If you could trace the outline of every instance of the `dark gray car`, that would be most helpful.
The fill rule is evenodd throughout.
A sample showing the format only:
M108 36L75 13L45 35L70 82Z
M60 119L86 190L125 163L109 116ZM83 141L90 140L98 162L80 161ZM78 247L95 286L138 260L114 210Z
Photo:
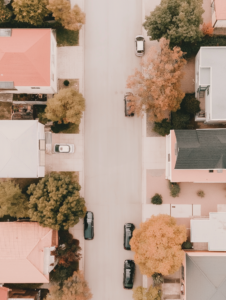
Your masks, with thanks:
M135 228L134 224L130 223L126 223L124 226L124 249L127 250L131 250L130 243L129 245L130 240L132 237L133 232Z
M135 272L135 264L133 260L125 260L124 262L124 266L123 283L123 287L126 289L132 289L133 287Z
M91 211L87 211L84 219L84 238L87 240L92 240L94 237L94 215Z

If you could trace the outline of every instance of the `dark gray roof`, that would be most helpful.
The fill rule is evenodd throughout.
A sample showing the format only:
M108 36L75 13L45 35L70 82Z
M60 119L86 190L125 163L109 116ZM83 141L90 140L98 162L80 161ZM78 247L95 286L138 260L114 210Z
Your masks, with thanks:
M186 300L226 300L226 256L190 256L186 255Z
M175 169L226 169L226 129L212 129L210 130L175 130L176 137L177 141L178 152L176 164Z

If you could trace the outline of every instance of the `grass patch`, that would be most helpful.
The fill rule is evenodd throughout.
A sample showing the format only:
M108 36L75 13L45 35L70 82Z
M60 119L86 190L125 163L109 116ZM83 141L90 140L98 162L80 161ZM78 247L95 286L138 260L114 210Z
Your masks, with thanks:
M62 123L63 124L59 124L56 122L54 122L54 124L51 128L51 130L55 133L74 133L78 134L79 132L79 125L74 124L70 123L66 124Z
M6 102L0 102L0 120L11 120L12 107L12 103Z
M78 45L79 37L79 31L74 31L62 28L58 28L60 29L57 29L57 46L74 46Z

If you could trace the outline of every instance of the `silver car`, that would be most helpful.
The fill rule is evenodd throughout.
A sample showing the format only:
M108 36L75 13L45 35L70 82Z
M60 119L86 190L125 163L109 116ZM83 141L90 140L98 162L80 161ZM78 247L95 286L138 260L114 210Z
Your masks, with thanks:
M136 56L140 57L144 55L145 51L145 40L143 36L142 35L138 35L137 37L136 35L135 42L135 52Z
M54 153L74 153L74 145L72 144L55 144L54 147Z

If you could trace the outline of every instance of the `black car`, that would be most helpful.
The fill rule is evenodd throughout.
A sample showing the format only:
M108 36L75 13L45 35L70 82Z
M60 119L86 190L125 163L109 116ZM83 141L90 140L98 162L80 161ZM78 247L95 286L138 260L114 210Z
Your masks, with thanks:
M135 228L134 224L130 223L126 223L124 226L124 249L127 250L131 250L130 243L129 245L130 240L132 237L133 232Z
M132 106L131 108L132 102L133 101L128 98L133 95L133 94L129 92L127 93L126 93L124 97L125 107L125 116L134 116L134 112L132 110Z
M92 240L94 237L94 215L91 211L87 211L84 219L84 238L87 240Z
M133 260L125 260L124 262L124 266L123 283L123 287L126 289L132 289L133 287L135 272L135 264Z

